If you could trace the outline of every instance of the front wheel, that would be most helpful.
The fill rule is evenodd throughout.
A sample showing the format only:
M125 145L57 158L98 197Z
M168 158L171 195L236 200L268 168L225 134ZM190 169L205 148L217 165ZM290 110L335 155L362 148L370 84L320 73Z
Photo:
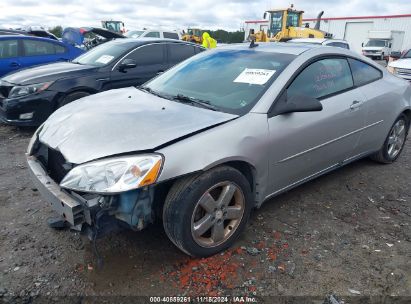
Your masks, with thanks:
M163 222L166 233L172 242L180 249L191 256L204 257L215 254L230 247L244 229L252 208L252 201L251 188L247 179L236 169L226 166L222 166L192 177L184 178L173 185L166 199L163 211Z
M400 155L404 147L405 143L407 137L410 124L409 118L405 115L401 114L394 123L386 139L382 148L370 157L375 161L386 164L394 162Z

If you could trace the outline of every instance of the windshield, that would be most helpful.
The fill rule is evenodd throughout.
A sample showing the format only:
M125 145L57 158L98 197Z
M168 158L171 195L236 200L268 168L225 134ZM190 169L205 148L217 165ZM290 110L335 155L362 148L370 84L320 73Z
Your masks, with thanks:
M385 40L369 40L366 45L368 47L385 47Z
M234 114L244 114L248 112L272 83L284 69L295 57L294 55L263 52L251 50L227 50L221 49L201 53L185 61L149 82L146 86L153 91L164 96L174 97L181 95L204 101L218 110Z
M298 27L299 25L299 15L301 14L294 12L288 12L287 23L287 27Z
M73 60L73 63L84 64L82 65L102 66L106 65L114 61L118 58L129 49L124 45L108 42L110 43L105 43L94 48Z
M125 34L126 37L133 38L137 38L141 36L141 35L145 32L141 30L139 31L129 31L126 33Z
M272 13L271 14L271 19L270 34L274 36L279 32L282 30L282 26L283 12L274 12Z

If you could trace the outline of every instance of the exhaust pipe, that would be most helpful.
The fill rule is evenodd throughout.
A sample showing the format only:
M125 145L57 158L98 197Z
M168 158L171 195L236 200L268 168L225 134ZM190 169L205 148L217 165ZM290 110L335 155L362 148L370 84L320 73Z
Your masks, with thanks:
M323 17L324 11L322 11L318 14L316 23L314 29L318 30L320 29L321 19L322 15Z

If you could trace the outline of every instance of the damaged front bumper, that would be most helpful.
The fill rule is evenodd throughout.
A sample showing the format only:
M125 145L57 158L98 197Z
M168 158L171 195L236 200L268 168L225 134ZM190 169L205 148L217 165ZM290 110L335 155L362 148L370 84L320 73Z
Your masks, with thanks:
M96 233L98 229L104 233L99 233L99 237L115 229L125 226L134 230L141 230L154 221L154 215L152 206L154 194L154 186L133 190L118 194L106 195L79 193L62 189L47 173L42 164L35 156L27 154L27 161L31 175L37 189L54 210L69 223L71 227L77 230L86 230L91 228Z

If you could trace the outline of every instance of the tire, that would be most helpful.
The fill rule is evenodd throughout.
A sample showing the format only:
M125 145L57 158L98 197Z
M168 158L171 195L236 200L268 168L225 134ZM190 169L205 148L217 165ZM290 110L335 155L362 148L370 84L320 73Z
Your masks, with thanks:
M90 95L90 93L83 91L76 91L64 96L58 101L57 108L60 108L66 105L71 102L76 100Z
M383 145L381 149L370 157L374 161L385 164L390 164L397 160L401 153L404 147L407 137L410 125L410 120L405 114L401 114L396 120L391 128ZM397 134L399 133L398 127L403 125L402 129L401 134ZM393 140L396 140L394 145Z
M250 184L243 174L230 166L221 166L197 175L183 178L175 183L171 188L166 198L163 210L163 223L165 231L170 240L181 250L189 255L196 257L205 257L213 255L230 247L235 241L244 229L251 212L253 202ZM228 200L218 200L224 197L229 198ZM198 223L203 222L203 227ZM204 229L203 234L200 229Z

